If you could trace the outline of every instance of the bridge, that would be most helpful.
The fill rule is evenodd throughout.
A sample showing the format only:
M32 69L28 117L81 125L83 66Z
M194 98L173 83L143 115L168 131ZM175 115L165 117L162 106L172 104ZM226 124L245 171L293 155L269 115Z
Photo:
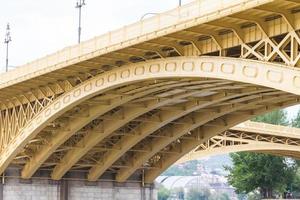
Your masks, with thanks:
M43 176L55 181L76 178L93 182L108 178L120 183L136 178L144 183L150 183L171 165L200 144L242 122L273 110L299 104L300 100L300 2L295 0L198 0L191 3L124 27L120 29L64 49L0 75L0 174L11 174L10 169L18 169L14 175L29 180Z
M283 126L273 125L248 121L231 128L228 130L218 135L211 138L180 159L176 163L178 164L193 160L199 159L204 157L225 154L227 153L244 152L244 151L251 152L267 153L279 156L284 156L291 157L296 159L300 159L300 129Z

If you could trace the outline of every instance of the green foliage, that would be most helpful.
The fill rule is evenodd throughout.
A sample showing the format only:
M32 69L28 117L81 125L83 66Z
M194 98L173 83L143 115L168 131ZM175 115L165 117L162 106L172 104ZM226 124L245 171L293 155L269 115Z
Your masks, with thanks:
M275 192L282 194L289 187L299 183L294 183L297 179L296 172L297 166L296 162L291 162L287 163L286 159L282 157L276 157L271 155L255 153L242 152L240 153L235 153L230 155L233 161L233 167L227 167L227 169L230 173L228 177L228 180L231 185L235 187L238 193L250 193L255 194L254 191L259 191L261 196L265 198L270 198ZM282 110L279 110L254 118L253 121L268 123L276 125L288 125L287 113ZM298 115L298 120L294 120L300 123L300 112ZM258 195L251 195L251 198L256 199ZM297 124L295 121L294 123L295 127Z
M288 188L292 191L297 191L299 194L300 190L300 169L298 168L296 175L293 180L293 182L292 180L289 186L291 188ZM298 165L299 167L299 164Z
M202 188L203 189L196 188L192 188L188 191L187 196L187 198L185 199L190 200L209 200L209 198L211 195L210 191L208 189Z
M295 119L292 120L292 126L298 128L300 128L300 110L299 110Z
M220 200L230 200L229 196L227 195L229 194L223 193L219 196L221 197L217 199Z
M254 191L256 192L252 192L248 194L247 200L261 200L261 196L258 192Z
M195 161L190 161L184 164L184 167L179 166L175 165L171 167L162 174L162 175L167 176L189 176L194 175L194 174L197 170L197 164L201 161L193 160Z
M190 188L187 194L187 200L230 200L229 196L225 193L211 193L208 189L204 188Z
M268 113L264 115L258 116L251 120L254 120L252 121L267 123L277 125L285 125L285 126L289 124L289 122L287 118L287 114L286 111L282 110L277 110L270 113Z
M167 200L169 198L170 194L170 190L169 190L162 185L160 185L158 193L158 200Z
M277 191L282 193L288 185L293 178L295 174L295 165L290 163L288 164L283 157L277 157L265 154L252 153L244 152L239 153L235 153L230 155L233 161L233 167L228 169L230 173L228 176L228 180L231 185L236 188L238 193L248 193L259 189L263 197L271 197L273 192Z

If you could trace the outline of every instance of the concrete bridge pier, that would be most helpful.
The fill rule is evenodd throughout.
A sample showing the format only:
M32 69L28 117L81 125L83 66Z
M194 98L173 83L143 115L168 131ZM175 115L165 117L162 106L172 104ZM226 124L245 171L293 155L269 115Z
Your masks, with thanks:
M62 180L60 183L60 200L69 200L69 189L68 180Z
M1 178L0 191L0 200L22 200L26 199L39 200L95 200L93 199L102 200L157 200L157 192L153 184L142 184L138 176L129 181L122 183L114 182L111 178L113 175L104 176L100 181L92 182L87 181L83 178L85 174L75 173L70 173L63 179L59 181L49 180L48 172L40 171L31 179L26 180L19 177L20 171L17 169L11 169L11 168L5 172L5 182Z
M114 184L110 182L98 182L94 185L85 184L87 183L84 181L65 181L54 183L49 183L49 180L34 180L30 183L22 183L19 179L15 178L7 178L7 182L0 185L1 195L0 200L20 200L27 199L38 200L42 199L49 200L92 200L96 199L103 200L133 200L131 199L140 200L157 200L157 194L155 190L152 185L148 185L143 187L136 183L126 183L122 186L114 186Z
M3 180L1 177L0 186L0 200L3 200L3 181L1 180Z

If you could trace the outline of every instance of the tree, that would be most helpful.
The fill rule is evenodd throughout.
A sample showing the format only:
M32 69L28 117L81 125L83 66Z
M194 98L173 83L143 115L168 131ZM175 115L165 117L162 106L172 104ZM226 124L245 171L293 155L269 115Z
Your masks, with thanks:
M287 116L287 115L286 111L282 110L277 110L260 116L255 117L253 120L253 121L267 123L276 125L280 125L287 126L289 123Z
M187 200L208 200L211 195L210 191L208 189L204 188L201 189L197 188L190 188L187 194Z
M299 169L300 164L300 160L296 160L298 167L297 174L294 179L290 185L291 188L290 189L292 192L297 191L299 194L300 190L300 167ZM298 112L296 116L292 121L292 125L293 127L300 128L300 110L298 110Z
M300 109L297 114L296 119L295 117L292 121L292 126L298 128L300 128Z
M259 190L262 197L267 198L271 198L275 191L278 192L283 193L294 176L296 169L295 165L286 162L284 158L265 154L254 153L244 152L239 153L235 153L230 155L233 161L233 167L227 167L230 173L228 176L228 180L231 185L236 188L237 193L249 193L256 190Z
M169 190L162 185L160 185L158 193L158 200L167 200L169 198L170 194L170 190Z
M235 153L230 155L232 159L233 163L233 167L227 167L230 173L228 176L228 180L231 185L235 187L238 193L249 193L258 190L261 196L265 198L271 198L274 192L278 192L283 193L286 189L293 181L295 176L296 170L296 166L295 162L287 163L285 158L281 157L276 157L271 155L256 153L242 152L240 153ZM268 123L276 125L288 125L287 115L285 111L281 110L277 110L267 114L254 118L253 121Z
M202 162L195 160L191 161L189 161L185 163L178 165L174 165L172 166L163 173L162 175L167 176L189 176L196 175L193 173L197 172L197 165Z

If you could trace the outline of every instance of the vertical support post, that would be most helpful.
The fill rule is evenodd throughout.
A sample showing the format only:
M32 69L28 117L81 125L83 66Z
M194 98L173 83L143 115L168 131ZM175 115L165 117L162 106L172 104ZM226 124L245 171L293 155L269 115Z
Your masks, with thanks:
M85 2L85 0L78 0L78 2L76 4L76 8L80 9L79 10L79 20L78 35L78 43L82 42L81 41L81 29L82 31L81 24L81 11L83 6L86 5Z
M5 178L4 175L5 174L2 174L0 184L0 200L4 200L4 187L5 179L3 178Z
M0 200L3 200L3 193L4 185L1 180L0 187Z
M5 64L6 68L6 73L8 70L8 56L9 44L12 40L11 39L10 30L10 26L11 25L7 24L6 33L4 42L6 45L6 66Z
M60 200L68 200L69 194L69 188L68 181L66 180L62 180L60 186Z
M146 199L145 196L145 171L143 168L142 172L142 176L141 191L141 200L145 200Z
M225 57L227 54L227 50L226 49L222 49L219 51L219 55L223 57Z
M5 67L6 65L5 71L8 72L8 52L9 48L9 44L7 41L6 46L6 63Z
M82 42L81 41L81 10L82 6L80 6L79 9L79 21L78 34L78 43Z
M295 65L297 64L297 60L296 60L298 56L299 43L298 42L296 38L299 36L297 34L294 30L291 34L291 62Z
M143 186L141 186L141 200L146 200L146 194L145 187Z
M148 198L151 200L153 200L153 185L155 184L151 184L149 188L149 193L150 197Z

